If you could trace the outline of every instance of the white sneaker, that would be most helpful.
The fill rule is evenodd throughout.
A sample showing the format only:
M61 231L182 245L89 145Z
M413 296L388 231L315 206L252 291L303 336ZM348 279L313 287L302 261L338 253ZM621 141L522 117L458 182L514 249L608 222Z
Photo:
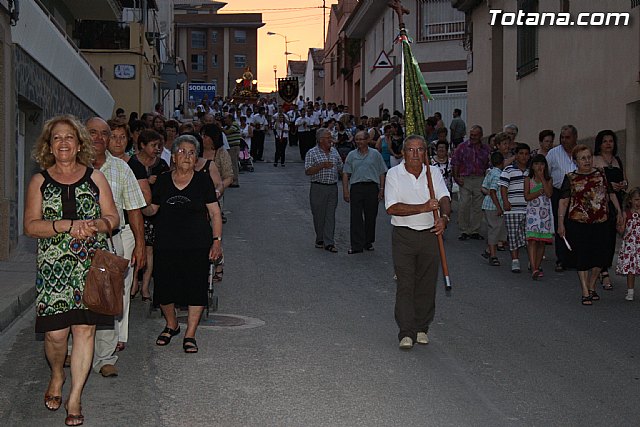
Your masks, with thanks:
M521 272L520 268L520 264L518 259L514 259L512 260L511 271L514 273L519 273Z
M400 341L399 346L399 348L402 349L411 349L413 346L413 340L409 337L405 337Z
M427 344L429 343L429 339L428 338L427 333L423 332L419 332L417 333L416 342L419 344Z
M632 292L627 292L626 297L625 295L625 300L629 301L633 301L634 299L634 293Z

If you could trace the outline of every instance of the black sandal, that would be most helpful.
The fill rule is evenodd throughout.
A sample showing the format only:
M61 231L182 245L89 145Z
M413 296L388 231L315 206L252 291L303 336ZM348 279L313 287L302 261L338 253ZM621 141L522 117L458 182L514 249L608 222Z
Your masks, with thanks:
M610 276L608 272L609 271L605 271L600 274L600 282L604 290L613 290L613 285L611 282ZM608 278L608 283L605 283L605 279L606 281Z
M332 253L336 253L338 252L337 248L333 245L326 245L324 249Z
M165 327L161 334L158 336L156 341L156 345L160 346L164 346L168 345L171 341L172 338L180 333L180 326L178 325L177 329L174 330L168 327Z
M197 353L198 351L198 347L195 338L185 337L183 340L183 349L185 353Z
M597 301L601 299L599 295L597 294L595 290L591 291L590 289L589 294L589 295L592 301Z
M592 302L592 297L590 296L582 296L581 303L581 304L585 306L589 306L593 305Z

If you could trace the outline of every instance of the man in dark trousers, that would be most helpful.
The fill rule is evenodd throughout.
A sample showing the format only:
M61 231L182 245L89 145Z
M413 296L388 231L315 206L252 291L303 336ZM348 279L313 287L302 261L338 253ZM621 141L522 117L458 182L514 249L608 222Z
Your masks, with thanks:
M414 342L425 345L429 342L427 334L435 313L436 283L440 261L437 236L443 233L449 221L450 209L450 195L438 167L429 165L426 142L421 136L411 135L405 141L403 147L404 162L390 169L387 174L385 188L385 206L388 214L392 216L392 255L397 282L395 317L399 330L398 336L400 349L412 349ZM431 174L435 195L429 194L427 173ZM433 212L439 209L440 216L436 222Z

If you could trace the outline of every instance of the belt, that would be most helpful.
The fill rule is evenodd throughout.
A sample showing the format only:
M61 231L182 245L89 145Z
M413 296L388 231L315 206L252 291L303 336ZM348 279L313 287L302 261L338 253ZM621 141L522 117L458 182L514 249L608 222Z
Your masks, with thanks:
M429 232L435 228L436 227L426 228L428 229L418 230L414 229L407 226L396 226L394 227L408 230L415 232L421 233L422 232Z
M118 229L113 230L111 235L113 236L111 237L115 236L120 233L121 229L120 228L116 228Z
M312 181L312 184L315 184L327 186L332 186L338 184L336 183L324 183Z
M359 182L351 184L352 186L355 185L377 185L379 184L373 181L367 181L365 182Z

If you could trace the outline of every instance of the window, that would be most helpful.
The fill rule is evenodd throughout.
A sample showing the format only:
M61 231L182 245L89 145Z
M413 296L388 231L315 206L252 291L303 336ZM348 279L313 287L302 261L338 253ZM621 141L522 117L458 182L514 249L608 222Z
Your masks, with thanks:
M205 71L205 55L199 54L195 54L197 55L191 55L191 69L192 71L203 72Z
M451 83L449 84L437 84L429 85L429 90L432 95L437 95L451 93L467 93L467 83Z
M237 68L245 68L246 66L246 55L234 55L234 66Z
M424 42L459 39L463 38L465 31L465 17L464 13L459 11L451 6L451 0L418 0L419 13L418 34L418 42Z
M218 67L218 55L216 54L212 54L212 59L211 63L212 67Z
M193 30L191 32L191 48L194 49L206 49L206 32L203 31Z
M537 26L517 26L517 78L519 79L535 71L538 67L538 47ZM518 9L526 13L538 13L538 0L518 0Z
M211 42L214 44L218 42L218 31L214 30L212 31L211 32Z
M234 34L235 43L246 43L247 36L245 30L236 30L235 29Z

